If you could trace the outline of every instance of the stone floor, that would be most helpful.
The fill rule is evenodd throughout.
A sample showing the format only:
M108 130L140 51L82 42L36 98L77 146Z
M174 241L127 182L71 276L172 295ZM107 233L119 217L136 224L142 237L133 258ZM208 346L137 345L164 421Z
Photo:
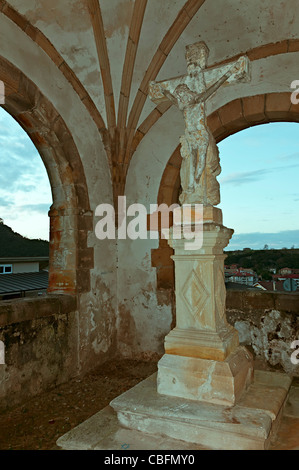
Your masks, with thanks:
M34 398L25 403L10 410L0 414L0 450L49 450L55 448L57 439L73 428L89 418L109 404L111 400L132 387L153 373L157 370L156 362L151 362L115 359L104 364L100 367L83 377L74 379Z
M0 449L23 450L39 449L41 450L56 449L56 440L69 431L107 406L111 400L152 374L157 370L156 362L116 359L106 363L96 370L82 378L76 378L28 401L22 405L0 414ZM291 388L290 399L286 407L276 442L271 449L284 450L299 450L299 379L295 379Z

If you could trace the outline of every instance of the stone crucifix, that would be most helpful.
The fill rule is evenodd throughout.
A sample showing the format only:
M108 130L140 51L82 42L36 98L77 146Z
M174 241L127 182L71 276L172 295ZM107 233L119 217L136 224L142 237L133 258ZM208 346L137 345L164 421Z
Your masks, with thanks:
M250 77L249 70L250 63L247 56L242 56L236 61L212 68L206 68L209 53L209 49L204 42L200 42L186 46L186 57L188 74L167 80L149 83L149 98L157 104L167 100L175 104L184 114L185 126L185 134L180 138L182 159L181 174L182 193L180 197L180 204L192 204L215 205L220 204L220 193L217 178L221 171L218 149L214 138L207 125L206 102L221 86L243 81L249 81Z

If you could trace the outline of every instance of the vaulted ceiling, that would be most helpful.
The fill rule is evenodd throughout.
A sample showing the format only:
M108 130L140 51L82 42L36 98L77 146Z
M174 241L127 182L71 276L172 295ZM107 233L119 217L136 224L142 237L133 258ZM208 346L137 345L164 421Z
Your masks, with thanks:
M209 66L247 53L253 64L253 79L251 83L219 94L217 101L210 104L209 112L213 111L236 97L253 96L263 93L288 91L291 81L296 79L296 59L299 49L299 18L297 0L195 0L0 0L0 8L3 14L16 24L47 53L71 83L95 121L102 136L112 172L116 193L124 192L125 179L132 156L143 138L172 106L166 102L156 107L147 97L149 80L169 78L186 73L185 46L204 39L210 49Z

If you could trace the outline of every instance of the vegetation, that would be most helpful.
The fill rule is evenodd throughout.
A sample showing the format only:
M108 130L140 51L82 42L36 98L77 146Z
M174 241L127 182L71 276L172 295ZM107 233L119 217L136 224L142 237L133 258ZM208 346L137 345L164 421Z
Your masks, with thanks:
M227 257L225 260L225 265L230 265L235 264L245 268L253 269L257 274L262 276L265 279L271 279L272 272L275 268L277 273L279 269L287 267L293 269L299 269L299 249L292 248L290 249L285 248L279 249L269 249L266 245L263 250L252 250L248 247L242 251L226 251Z
M15 232L9 227L1 222L0 225L0 258L11 257L30 257L49 256L49 242L39 239L29 239Z

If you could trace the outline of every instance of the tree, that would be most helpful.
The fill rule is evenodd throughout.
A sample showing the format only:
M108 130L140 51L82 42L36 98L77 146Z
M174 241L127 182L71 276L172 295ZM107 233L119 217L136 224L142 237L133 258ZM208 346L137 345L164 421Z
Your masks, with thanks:
M262 271L261 274L263 280L272 280L272 273L271 273L268 271Z

